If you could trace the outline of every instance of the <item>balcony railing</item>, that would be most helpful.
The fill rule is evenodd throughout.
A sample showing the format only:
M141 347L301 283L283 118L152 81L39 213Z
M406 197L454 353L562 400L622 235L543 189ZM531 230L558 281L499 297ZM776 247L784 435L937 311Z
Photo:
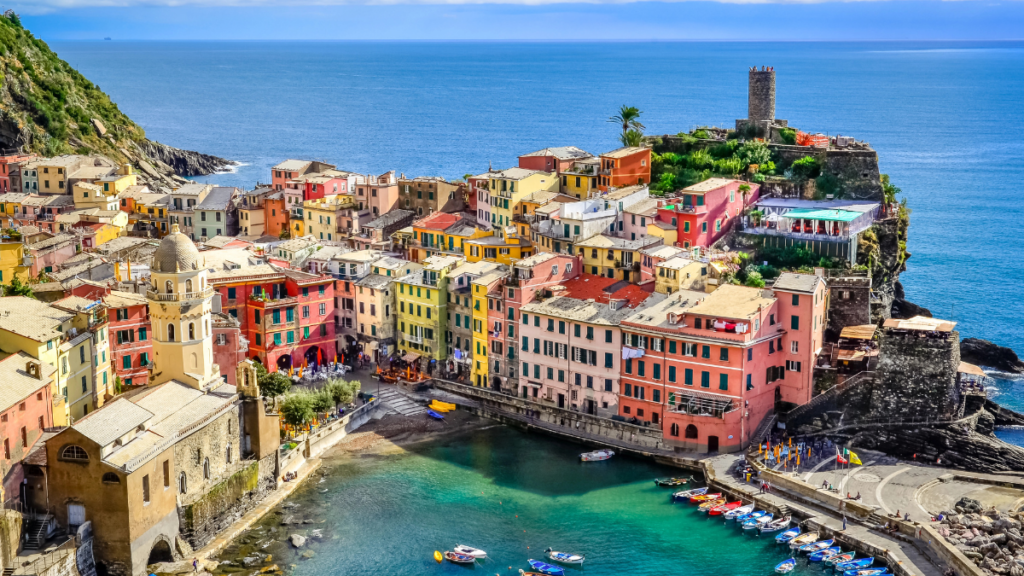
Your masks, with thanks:
M402 335L402 339L408 342L418 344L423 344L424 338L419 336L415 336L403 333Z
M274 308L276 307L293 305L298 303L298 296L289 297L289 296L276 298L270 297L265 298L261 296L259 297L251 296L248 298L254 302L262 303L264 308Z
M213 287L208 287L200 292L172 293L174 294L159 293L153 290L149 290L146 294L148 299L165 302L172 301L180 301L204 299L213 295Z

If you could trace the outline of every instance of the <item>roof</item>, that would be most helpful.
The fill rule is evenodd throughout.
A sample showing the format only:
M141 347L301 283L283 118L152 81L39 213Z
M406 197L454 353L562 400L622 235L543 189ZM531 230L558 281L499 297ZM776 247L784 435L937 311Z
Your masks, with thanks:
M958 368L958 372L963 373L969 374L977 376L986 377L986 375L983 370L979 367L973 364L961 361Z
M71 427L100 446L105 446L136 428L151 419L154 415L148 410L125 398L118 398L99 409L90 413L76 421Z
M122 236L111 240L95 248L96 252L107 255L122 250L146 244L152 243L157 246L159 244L152 239L126 236Z
M211 186L207 184L197 183L191 183L185 184L171 191L173 195L178 195L197 196L201 194Z
M635 312L634 307L641 304L643 300L634 304L630 303L620 307L614 308L606 303L565 296L561 296L541 301L536 300L521 307L521 313L542 314L575 321L601 325L618 325L622 320Z
M362 228L369 228L373 229L382 228L400 222L405 219L414 217L415 213L408 210L394 209L367 223L360 226Z
M70 320L75 316L34 299L21 296L0 297L0 328L38 342L43 342L63 336L62 332L55 329L63 323Z
M607 303L613 299L627 299L629 307L634 307L652 295L639 286L622 280L611 279L606 277L587 274L582 274L577 277L561 284L561 290L551 289L556 293L583 300L592 299L601 303Z
M472 280L471 283L481 285L488 286L505 277L508 269L506 265L499 265L499 268L494 270L489 271Z
M195 243L187 236L180 232L177 224L173 224L170 233L162 239L159 246L153 255L152 266L152 271L167 273L183 272L197 269L205 266L205 258L201 257Z
M610 200L616 200L625 198L639 192L648 190L648 186L645 184L637 184L614 189L603 195L603 198Z
M0 412L4 411L19 403L40 389L50 385L51 376L56 372L56 368L44 362L38 362L29 355L19 351L0 360ZM34 362L40 366L41 378L36 378L28 374L26 370L28 362Z
M840 334L840 339L848 339L869 340L873 338L877 329L877 325L869 324L870 325L848 326L843 329Z
M550 173L542 171L521 168L515 167L514 167L503 170L489 172L486 176L493 179L520 180L536 175L554 176L554 173Z
M423 228L442 231L446 230L462 220L460 215L441 212L436 212L418 220L413 223L413 227L418 228Z
M51 306L70 312L84 312L97 306L101 302L88 299L81 296L71 295L52 303Z
M624 322L654 329L674 330L680 327L678 323L672 323L670 316L681 317L691 308L708 296L705 292L686 290L681 290L668 295L660 294L652 295L649 305L625 318Z
M373 262L372 265L379 268L394 270L400 269L402 267L413 263L409 261L389 256L386 256Z
M503 265L493 262L485 260L481 260L476 262L465 262L450 272L449 276L452 277L460 276L464 274L482 275L502 267Z
M622 158L646 151L649 151L650 149L639 147L622 147L600 155L604 158Z
M825 282L819 277L812 274L803 274L784 272L774 281L772 289L790 292L801 292L811 294L815 292L819 284Z
M296 171L301 170L310 165L312 161L290 159L282 162L272 167L273 170L292 171Z
M513 266L520 268L530 268L548 261L552 259L557 258L559 254L547 252L541 252L526 258L521 259L515 262Z
M354 283L358 286L363 286L380 290L385 289L391 282L395 278L377 274L370 274Z
M236 242L249 243L239 238L221 235L210 238L203 243L204 246L214 248L222 248L232 243Z
M739 319L747 319L755 315L762 309L768 308L775 302L775 298L765 297L761 289L730 284L726 284L707 295L705 299L690 309L690 313L706 316Z
M891 329L921 331L938 332L948 332L952 331L956 324L956 322L921 316L916 316L909 319L900 319L890 318L884 322L883 327Z
M139 305L147 305L148 301L143 295L122 291L112 290L108 295L104 296L103 301L106 306L112 308L121 308Z
M701 194L721 188L728 185L736 180L724 178L711 178L692 185L684 189L683 192L691 194L696 193Z
M231 201L236 195L240 193L240 189L233 187L214 187L210 192L199 204L194 207L195 210L226 210L230 205Z
M625 213L644 215L652 215L656 214L658 206L658 200L653 198L649 198L635 203L623 209Z
M280 244L275 247L275 250L282 250L292 252L304 249L316 245L319 241L312 235L295 238L287 241Z
M679 270L694 264L703 265L699 262L695 261L683 256L677 256L666 260L658 264L657 267L669 269Z
M640 250L642 254L655 258L669 259L682 254L690 254L691 250L684 249L679 247L668 245L661 245Z
M851 222L861 216L864 213L841 209L801 209L790 210L782 216L788 218L795 218L826 221L843 222Z
M520 157L544 157L551 156L563 160L568 160L581 159L593 157L593 155L575 146L564 146L560 147L554 147L546 148L533 152L521 155Z
M576 243L576 247L597 248L606 248L626 250L638 250L653 245L659 244L663 242L663 238L649 236L634 240L630 240L604 234L599 234L582 241Z
M377 250L368 249L364 250L355 250L337 254L333 259L341 261L366 262L374 262L380 259L382 254Z

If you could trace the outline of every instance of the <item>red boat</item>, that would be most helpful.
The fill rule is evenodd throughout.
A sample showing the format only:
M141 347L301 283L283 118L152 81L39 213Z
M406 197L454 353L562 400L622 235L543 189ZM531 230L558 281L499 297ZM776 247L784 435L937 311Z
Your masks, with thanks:
M720 493L713 494L707 494L697 495L690 498L690 503L699 503L703 502L707 500L715 500L721 498L722 494Z
M728 511L732 510L741 506L743 502L739 501L735 501L718 506L713 508L709 511L709 515L714 516L723 514Z

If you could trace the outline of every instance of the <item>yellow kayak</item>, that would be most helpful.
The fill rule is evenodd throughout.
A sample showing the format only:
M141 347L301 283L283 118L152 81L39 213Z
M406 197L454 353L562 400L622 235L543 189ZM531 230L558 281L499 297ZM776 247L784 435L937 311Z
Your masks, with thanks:
M437 563L441 563L443 561L443 557L441 552L435 550L434 554L434 558Z
M445 413L456 409L456 404L441 402L437 400L433 400L429 407L435 411Z

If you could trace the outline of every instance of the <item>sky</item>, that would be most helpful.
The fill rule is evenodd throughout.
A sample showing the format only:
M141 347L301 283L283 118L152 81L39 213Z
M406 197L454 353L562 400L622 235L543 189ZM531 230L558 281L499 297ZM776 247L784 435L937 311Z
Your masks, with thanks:
M48 40L219 40L584 40L588 41L649 40L817 41L924 40L1024 40L1024 0L992 2L983 0L860 0L838 1L798 0L655 1L639 0L326 0L57 0L0 0L4 8L14 8L37 37Z

